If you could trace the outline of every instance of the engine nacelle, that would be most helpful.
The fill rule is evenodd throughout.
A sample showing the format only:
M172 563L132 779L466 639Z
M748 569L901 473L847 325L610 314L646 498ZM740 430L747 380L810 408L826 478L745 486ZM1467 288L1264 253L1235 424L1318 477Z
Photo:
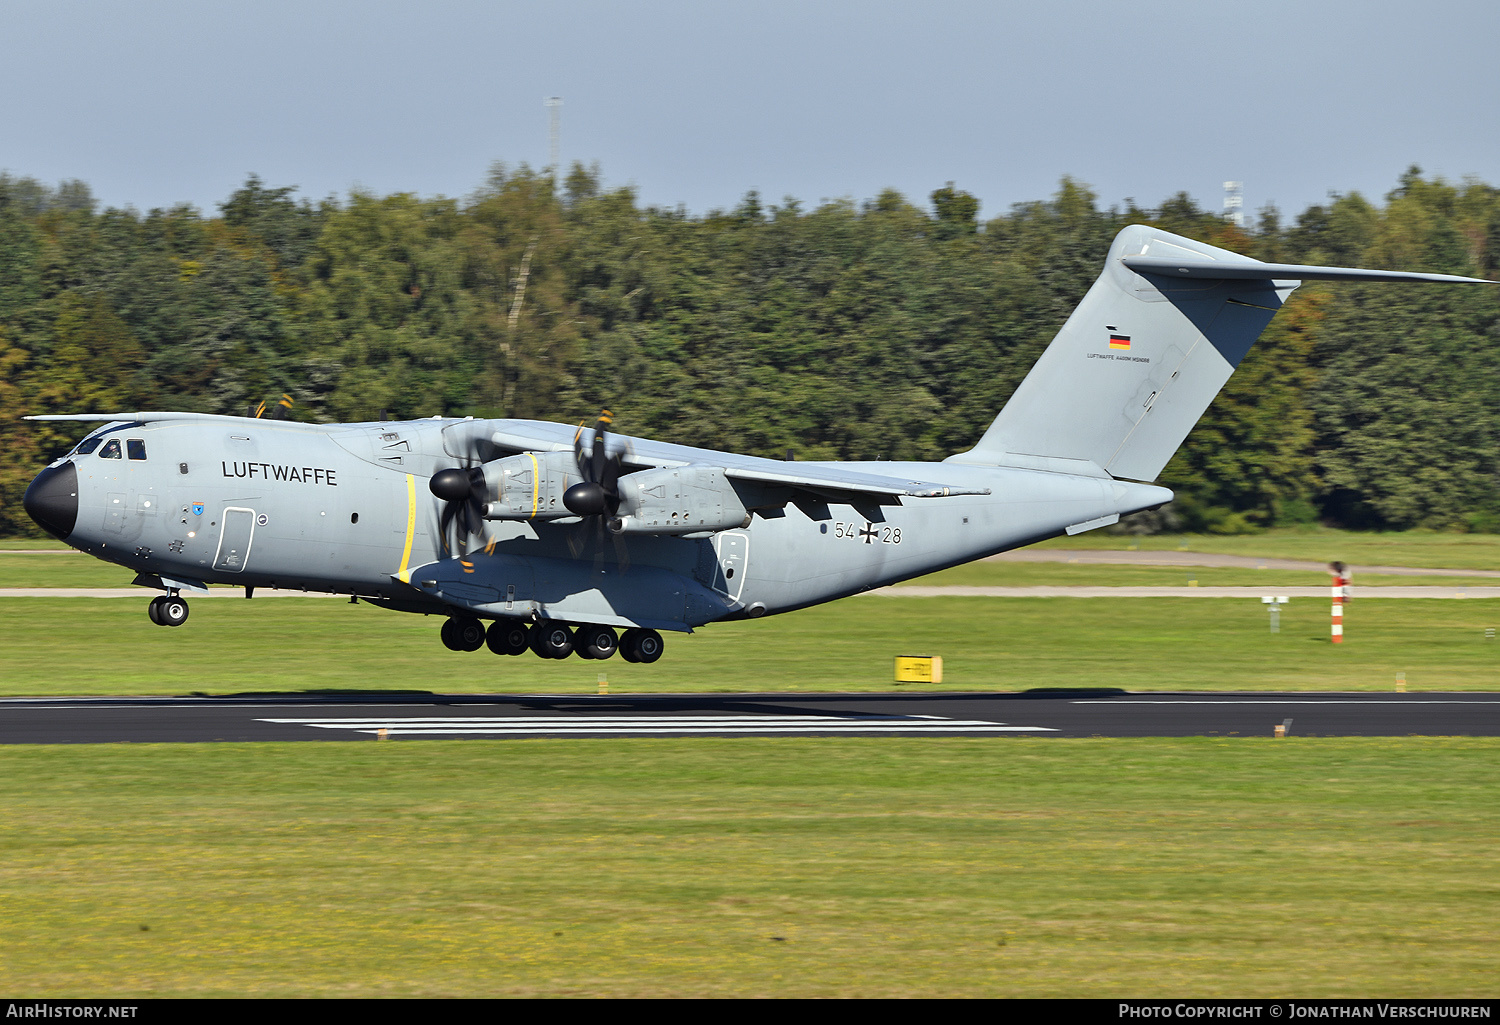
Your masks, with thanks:
M498 484L496 500L485 505L486 519L511 520L546 520L572 516L563 503L563 495L569 486L582 480L572 451L557 451L544 453L524 453L486 463L486 477L492 486Z
M616 534L685 534L719 531L747 526L751 513L721 468L688 466L643 471L626 475L619 479L620 503L616 517L609 522L609 529Z

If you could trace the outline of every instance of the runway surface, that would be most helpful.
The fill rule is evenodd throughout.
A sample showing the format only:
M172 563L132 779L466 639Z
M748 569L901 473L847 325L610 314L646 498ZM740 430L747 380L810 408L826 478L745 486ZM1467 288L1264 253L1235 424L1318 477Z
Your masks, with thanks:
M543 695L240 695L217 698L81 698L0 700L0 742L41 744L319 740L660 736L886 736L1063 737L1273 736L1275 725L1286 723L1288 736L1500 736L1500 693L1164 693L1078 690L998 694L746 694L575 696Z

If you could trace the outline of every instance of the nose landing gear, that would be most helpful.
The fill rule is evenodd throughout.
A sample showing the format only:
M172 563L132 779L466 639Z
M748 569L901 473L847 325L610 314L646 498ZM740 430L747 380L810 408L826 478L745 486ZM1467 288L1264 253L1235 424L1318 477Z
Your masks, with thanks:
M155 625L176 627L183 625L189 616L189 608L185 599L175 595L159 596L153 599L148 606L148 616Z

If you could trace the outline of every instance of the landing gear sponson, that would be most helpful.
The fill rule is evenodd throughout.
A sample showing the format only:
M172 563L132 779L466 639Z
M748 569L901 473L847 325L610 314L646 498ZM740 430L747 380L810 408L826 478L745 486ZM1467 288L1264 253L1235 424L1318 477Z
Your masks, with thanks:
M660 634L653 630L632 628L619 635L609 626L585 625L574 628L564 622L547 620L531 624L515 619L498 619L486 629L476 617L456 616L445 620L440 632L443 645L454 651L475 651L486 645L495 654L516 656L529 650L541 658L564 659L573 654L585 659L602 660L610 658L618 651L626 661L636 663L653 663L661 657L665 646Z

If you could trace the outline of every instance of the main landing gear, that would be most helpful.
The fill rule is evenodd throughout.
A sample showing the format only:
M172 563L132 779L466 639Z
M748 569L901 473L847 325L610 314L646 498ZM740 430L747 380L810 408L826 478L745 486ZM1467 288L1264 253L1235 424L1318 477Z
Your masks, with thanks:
M148 616L155 625L177 627L185 623L189 615L189 608L186 600L175 594L155 597L148 605Z
M499 655L519 655L529 650L539 657L550 659L565 659L572 655L591 660L609 659L618 651L626 661L636 663L653 663L661 657L664 647L661 635L653 630L632 628L619 635L609 626L584 625L574 628L561 621L545 620L530 625L520 620L498 619L486 629L477 618L463 616L446 619L439 634L445 646L454 651L475 651L484 646Z

